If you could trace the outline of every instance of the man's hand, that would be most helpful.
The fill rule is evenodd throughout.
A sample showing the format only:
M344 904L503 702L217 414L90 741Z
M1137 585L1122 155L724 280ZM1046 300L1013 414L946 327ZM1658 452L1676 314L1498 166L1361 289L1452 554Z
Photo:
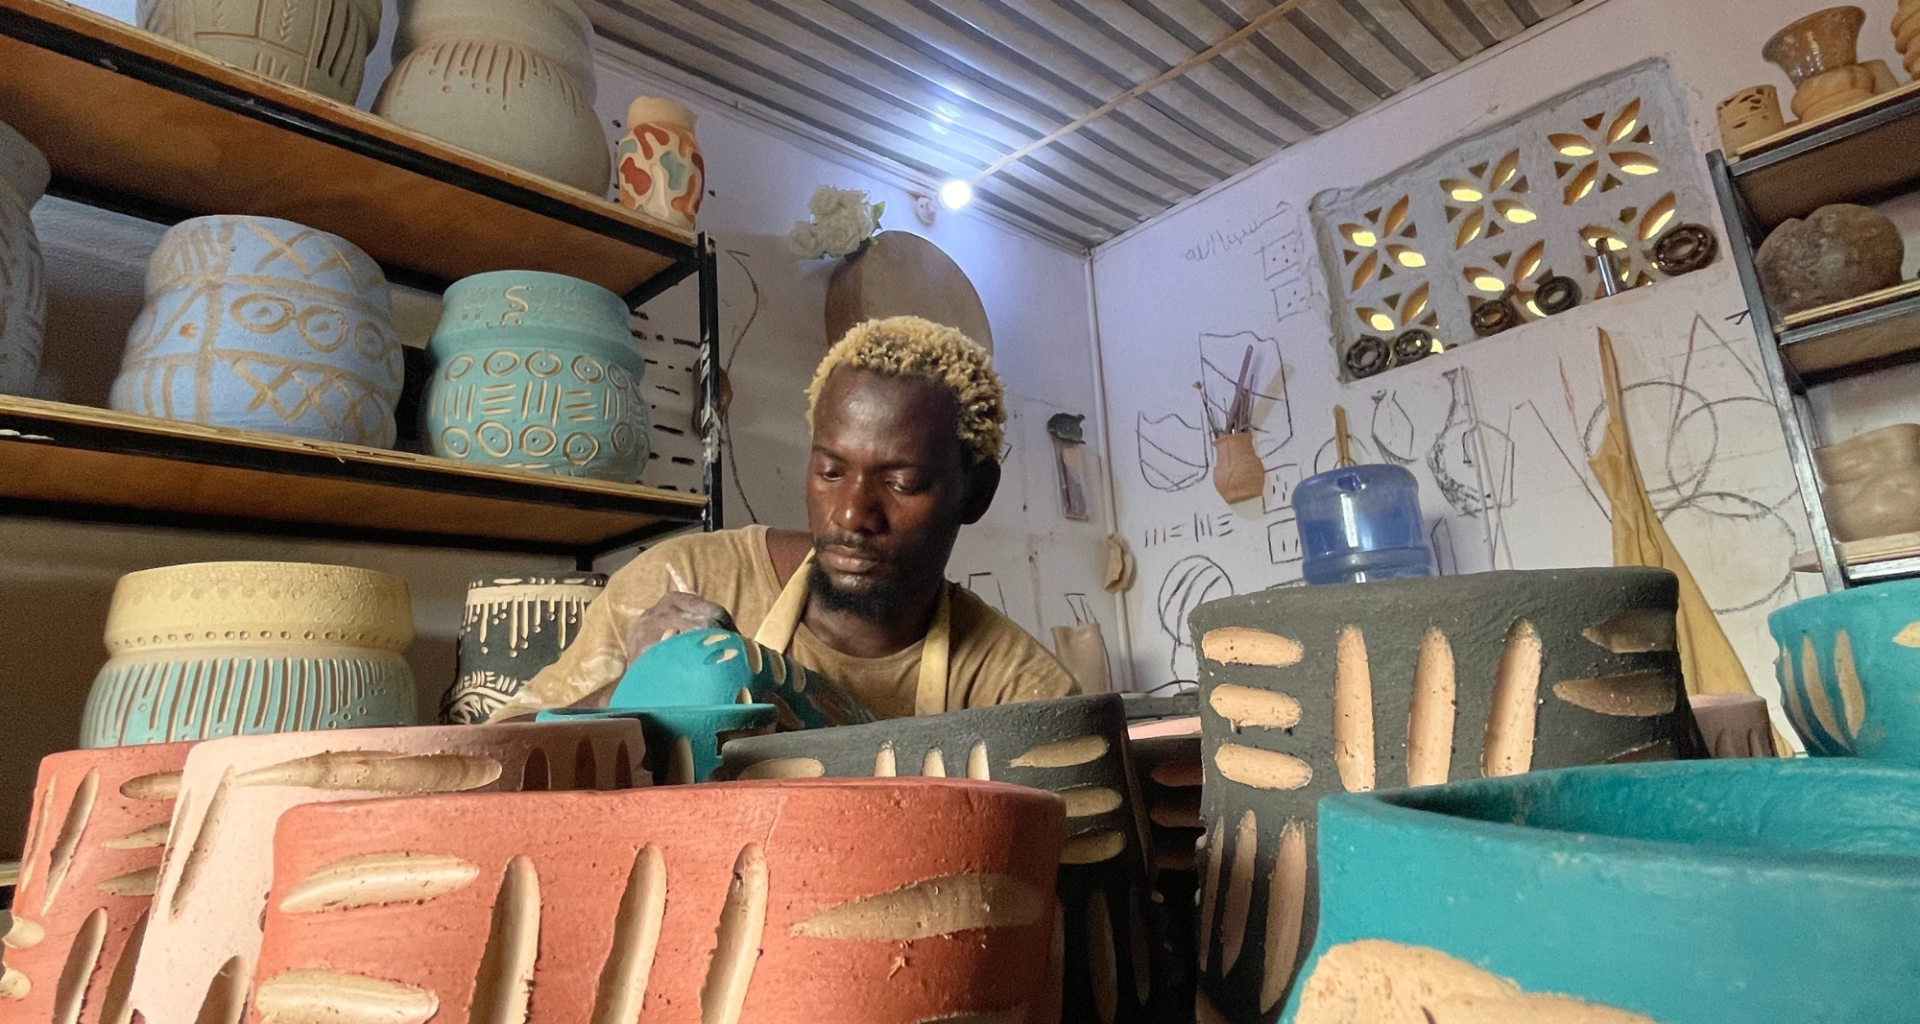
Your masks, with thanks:
M625 637L625 649L630 659L636 659L647 649L661 641L687 631L705 628L736 629L730 613L724 608L693 593L676 590L667 592L658 602L632 622Z

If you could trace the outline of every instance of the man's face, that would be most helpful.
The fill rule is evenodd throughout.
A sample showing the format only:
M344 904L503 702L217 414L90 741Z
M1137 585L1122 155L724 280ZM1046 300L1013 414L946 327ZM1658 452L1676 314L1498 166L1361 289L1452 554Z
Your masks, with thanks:
M983 513L992 493L990 484L980 501L980 471L969 472L968 453L957 437L958 403L949 390L927 381L841 367L828 377L814 409L813 444L807 479L807 506L816 554L811 590L827 607L877 622L909 588L933 586L944 577L945 565L960 526Z

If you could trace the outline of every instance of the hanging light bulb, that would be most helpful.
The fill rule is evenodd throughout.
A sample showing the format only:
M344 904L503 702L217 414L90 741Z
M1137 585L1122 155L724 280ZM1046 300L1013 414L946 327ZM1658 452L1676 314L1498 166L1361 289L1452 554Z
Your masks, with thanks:
M939 197L943 206L952 211L957 211L965 207L972 201L974 192L972 185L964 179L951 179L941 185L939 192Z

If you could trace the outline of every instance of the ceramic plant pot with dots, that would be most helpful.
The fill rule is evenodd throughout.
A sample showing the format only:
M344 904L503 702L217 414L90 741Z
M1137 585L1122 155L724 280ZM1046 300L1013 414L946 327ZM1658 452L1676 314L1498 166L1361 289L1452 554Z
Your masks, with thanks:
M1290 1024L1374 1021L1587 1024L1787 1024L1911 1020L1920 972L1920 789L1910 768L1769 759L1579 768L1409 790L1330 797L1319 807L1321 917L1317 939L1283 1018Z
M32 395L36 387L43 347L46 312L45 268L36 232L28 213L44 193L50 179L50 166L40 151L5 123L0 121L0 394Z
M167 419L378 447L391 447L396 435L394 412L402 386L403 348L393 327L388 286L381 269L364 252L342 238L289 221L253 216L210 216L185 220L166 231L148 264L143 308L133 325L109 401L113 410Z
M181 774L191 742L57 753L41 760L17 886L13 889L11 926L0 939L0 1020L116 1024L128 1020L128 983L141 952Z
M642 789L619 793L451 795L299 807L282 817L250 1021L700 1021L712 1024L896 1024L904 1021L1029 1021L1044 993L1052 917L1051 887L1061 840L1062 801L1048 794L992 783L890 779L792 781ZM429 892L366 898L354 906L319 911L305 894L335 886L373 888L389 878L378 857L398 862L396 874L435 881Z
M1906 580L1854 588L1805 599L1770 613L1768 625L1779 648L1777 671L1786 713L1810 755L1874 757L1920 768L1920 581Z
M616 176L621 204L683 230L692 231L706 190L704 159L694 134L695 115L682 104L672 99L642 97L634 99L628 108L627 128L616 148Z
M1705 752L1689 711L1676 646L1677 578L1661 568L1602 568L1508 572L1274 590L1208 602L1189 617L1199 655L1205 784L1202 812L1209 831L1201 859L1200 988L1206 1005L1232 1022L1273 1021L1318 921L1314 804L1323 796L1578 765L1703 757Z
M273 79L295 85L348 105L354 103L360 91L367 57L380 32L381 4L376 0L139 0L136 9L140 27L201 51L221 61Z
M82 718L82 747L97 747L213 738L233 735L412 724L415 716L414 676L402 655L415 636L406 582L382 572L344 566L273 562L206 562L163 567L127 574L116 584L104 636L111 657L95 678Z
M646 366L628 328L628 311L619 297L595 284L562 275L529 271L498 271L471 276L453 284L445 294L442 317L428 347L435 367L423 400L423 434L431 454L447 459L548 473L632 483L638 479L651 451L648 405L639 385Z
M373 112L399 124L501 162L602 197L607 190L611 166L609 148L593 106L596 94L590 21L575 0L399 0L399 26L392 46L393 68L373 104Z
M636 780L643 739L631 721L380 729L230 738L199 743L186 760L170 853L157 885L156 912L148 924L146 953L133 977L130 1006L150 1024L231 1021L249 998L273 868L273 835L283 812L300 805L431 794L628 788ZM279 911L297 914L343 914L388 901L426 899L470 879L457 866L376 847L348 869L284 896ZM496 819L486 812L459 827L472 833L490 830ZM415 934L411 939L423 955L438 947Z
M862 725L738 739L726 745L719 779L743 779L870 776L962 777L1007 782L1057 793L1066 801L1066 832L1057 887L1060 912L1050 996L1060 1005L1032 1019L1077 1024L1157 1021L1172 1009L1167 1002L1145 853L1145 817L1135 789L1122 698L1110 694L980 708Z
M467 591L462 628L458 644L458 677L444 698L440 718L445 724L480 724L513 697L538 672L555 662L574 638L587 606L603 592L607 577L596 572L544 576L493 576L472 580Z

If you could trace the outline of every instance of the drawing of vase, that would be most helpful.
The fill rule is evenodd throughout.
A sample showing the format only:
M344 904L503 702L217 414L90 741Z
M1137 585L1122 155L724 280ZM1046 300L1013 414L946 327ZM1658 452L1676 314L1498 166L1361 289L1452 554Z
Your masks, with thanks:
M462 631L458 643L458 679L445 697L439 717L447 724L478 724L513 697L536 673L555 662L574 638L587 606L603 592L607 576L595 573L576 573L558 576L492 577L473 580L467 593Z
M627 131L617 146L617 175L620 204L677 227L692 231L705 191L705 164L694 133L695 115L679 102L669 99L643 97L633 100L628 110Z
M167 230L149 263L144 307L129 332L121 369L109 397L113 410L148 416L377 447L392 446L396 433L393 415L403 380L402 346L392 324L388 286L377 263L345 239L288 221L247 215L192 218Z
M637 480L650 454L648 406L639 386L646 366L629 331L627 309L618 296L590 283L561 275L527 271L501 271L465 277L445 292L443 315L428 348L436 368L423 399L423 432L433 456L547 473L631 483Z
M227 63L352 105L357 97L363 80L366 59L380 31L381 6L378 0L138 0L137 19L142 28L177 41Z
M31 395L37 382L44 337L46 307L44 262L29 212L47 188L51 169L40 151L5 123L0 122L0 394Z
M82 717L81 746L90 748L203 739L233 735L413 724L415 680L402 654L415 635L406 582L384 573L344 566L277 562L206 562L160 567L124 575L115 587L104 635L111 657L95 679Z
M1461 370L1447 370L1451 391L1447 420L1427 454L1427 465L1442 495L1455 510L1466 516L1511 506L1514 450L1511 440L1504 432L1478 422L1476 411L1467 392L1467 381Z
M392 47L394 68L375 101L373 113L479 154L602 197L610 176L609 147L593 105L597 90L592 66L592 26L573 0L400 0L400 24Z

